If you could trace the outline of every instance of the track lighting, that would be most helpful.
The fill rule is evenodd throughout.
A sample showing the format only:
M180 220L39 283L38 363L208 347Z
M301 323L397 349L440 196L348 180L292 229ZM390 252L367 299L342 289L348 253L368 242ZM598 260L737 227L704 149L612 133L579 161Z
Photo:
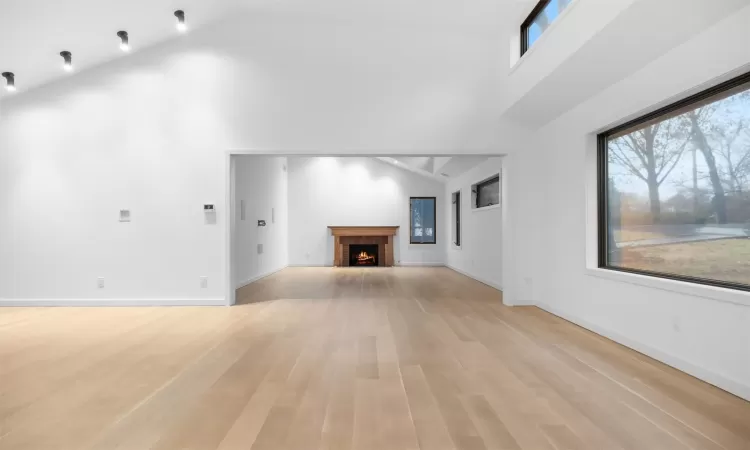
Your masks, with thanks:
M15 77L13 73L11 72L6 72L2 73L2 75L6 80L6 90L10 92L14 92L16 91L15 82Z
M72 60L72 56L71 52L67 51L62 51L59 56L62 56L64 60L63 69L68 72L72 72L73 70Z
M185 15L184 11L180 10L178 10L174 12L174 14L178 20L176 26L177 30L182 33L185 33L187 30L187 26L185 20Z
M117 35L121 40L120 49L124 52L129 52L130 50L128 33L125 31L118 31Z

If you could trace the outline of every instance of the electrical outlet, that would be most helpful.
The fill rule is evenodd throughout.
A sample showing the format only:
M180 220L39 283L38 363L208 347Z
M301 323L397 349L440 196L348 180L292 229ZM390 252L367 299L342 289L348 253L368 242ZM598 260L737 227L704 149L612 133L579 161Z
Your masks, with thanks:
M208 277L204 276L203 276L201 277L200 278L200 284L201 288L208 288Z
M103 289L104 287L104 279L103 277L99 277L97 281L97 285L99 289Z

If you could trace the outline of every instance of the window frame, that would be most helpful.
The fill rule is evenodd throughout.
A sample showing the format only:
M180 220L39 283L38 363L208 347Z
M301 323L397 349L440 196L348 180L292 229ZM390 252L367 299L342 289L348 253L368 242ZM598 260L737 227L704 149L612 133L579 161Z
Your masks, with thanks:
M535 19L549 4L553 0L540 0L524 21L522 22L520 30L520 47L520 56L522 57L528 51L530 47L528 44L529 30Z
M746 90L739 87L750 84L750 71L731 79L649 113L603 132L597 135L597 268L609 271L634 274L707 286L750 292L750 284L745 284L727 281L708 279L676 274L657 272L632 268L609 266L608 261L609 248L608 221L609 204L608 189L608 144L610 137L623 133L630 129L636 129L650 122L660 122L697 108L702 103L707 105Z
M500 204L502 200L500 191L501 187L500 180L500 173L477 183L472 186L477 190L475 191L474 208L475 210L479 210L496 206ZM480 197L481 187L494 183L497 182L498 186L499 199L497 204L492 204L483 206L479 206L480 202Z
M409 204L409 226L410 232L409 236L410 244L417 245L437 245L437 197L410 197ZM415 200L433 200L433 215L434 219L433 234L433 242L416 242L412 239L414 238L413 231L413 221L412 214L413 210L412 201Z
M461 248L462 241L461 236L462 207L461 203L462 199L462 192L460 188L459 190L452 193L451 197L452 207L455 212L455 217L453 221L453 225L456 230L456 236L453 245L457 248Z

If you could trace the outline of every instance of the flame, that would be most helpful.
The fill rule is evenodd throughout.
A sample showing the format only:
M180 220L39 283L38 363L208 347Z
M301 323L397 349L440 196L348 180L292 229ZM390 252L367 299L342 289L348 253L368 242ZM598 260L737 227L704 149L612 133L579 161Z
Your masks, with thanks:
M369 255L366 251L361 251L356 257L359 263L365 263L371 260L374 264L374 256Z

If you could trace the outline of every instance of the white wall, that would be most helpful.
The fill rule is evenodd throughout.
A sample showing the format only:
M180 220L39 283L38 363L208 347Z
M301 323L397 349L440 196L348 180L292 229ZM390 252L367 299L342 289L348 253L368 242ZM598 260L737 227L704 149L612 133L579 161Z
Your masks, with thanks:
M327 226L400 226L394 247L396 265L443 265L445 261L445 245L450 239L449 229L443 229L445 212L444 187L440 182L390 165L373 158L318 158L289 157L289 265L322 265L329 266L333 264L333 238ZM409 245L410 221L410 197L437 197L437 244Z
M750 298L749 294L624 274L611 274L595 269L596 223L595 161L596 133L622 121L684 96L698 86L728 77L750 61L750 46L737 44L750 41L750 11L750 7L680 46L636 73L567 113L539 131L522 152L510 156L503 161L511 175L508 194L515 200L509 211L513 219L506 230L515 247L507 258L515 263L505 271L505 286L516 303L533 302L546 309L750 400Z
M488 160L447 183L445 200L444 204L446 211L450 212L452 207L452 193L461 190L461 248L456 247L452 239L447 245L447 265L456 270L498 289L502 289L502 210L501 206L479 209L472 208L472 199L471 186L477 183L502 172L502 158L496 157ZM445 229L453 236L454 225L451 213L446 214Z
M164 304L225 302L227 291L227 150L254 149L282 153L437 153L459 148L492 154L516 147L523 130L486 113L494 106L498 59L490 58L497 44L484 36L422 28L414 24L390 23L385 34L380 23L311 20L306 16L261 14L239 15L209 29L195 30L181 39L146 50L134 46L134 53L43 87L3 97L0 106L0 297L2 304L112 304L135 303ZM204 202L217 205L215 223L206 223L202 209ZM131 208L134 220L128 224L118 223L118 209ZM434 256L416 254L410 261L429 260ZM105 277L105 289L97 289L97 277ZM208 277L208 289L200 288L201 276Z
M234 212L233 216L234 224L232 251L234 275L233 280L238 288L286 267L288 263L288 197L287 158L266 156L235 156L234 161ZM258 220L266 220L266 227L258 226ZM263 247L262 252L257 251L260 243ZM242 213L244 201L244 220Z

